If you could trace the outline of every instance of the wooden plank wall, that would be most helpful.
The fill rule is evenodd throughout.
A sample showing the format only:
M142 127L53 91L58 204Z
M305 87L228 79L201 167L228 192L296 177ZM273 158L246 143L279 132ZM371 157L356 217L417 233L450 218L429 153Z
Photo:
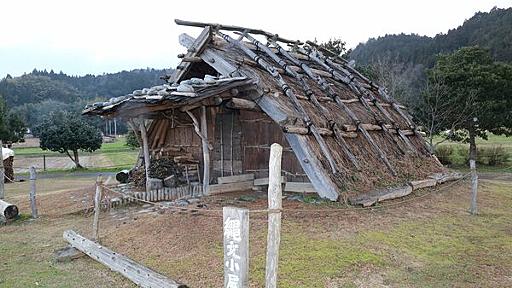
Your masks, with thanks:
M233 175L248 173L254 173L256 178L268 178L268 163L271 144L278 143L283 146L282 168L288 181L305 182L309 181L295 155L288 144L280 127L265 114L261 112L257 112L241 110L235 110L219 107L209 107L207 111L208 129L208 139L213 149L210 158L211 175L210 183L216 183L218 177L222 176L221 168L220 139L222 134L224 171L224 176L231 176L231 163L233 163ZM157 119L152 124L155 128L149 129L148 142L152 143L156 137L159 125L166 125L165 141L151 150L153 157L160 153L168 157L191 154L194 159L200 161L200 174L202 175L203 164L202 159L201 141L195 132L190 119L182 113L176 113L174 125L171 120L164 118ZM233 136L233 162L231 162L231 142L230 135L232 130ZM159 123L163 121L169 122L165 124Z
M242 143L243 173L254 173L256 178L263 178L268 177L268 164L271 144L278 143L283 147L282 170L286 172L287 181L309 182L309 180L303 171L301 166L286 140L280 127L265 114L261 112L244 111L240 111L240 121L242 129Z

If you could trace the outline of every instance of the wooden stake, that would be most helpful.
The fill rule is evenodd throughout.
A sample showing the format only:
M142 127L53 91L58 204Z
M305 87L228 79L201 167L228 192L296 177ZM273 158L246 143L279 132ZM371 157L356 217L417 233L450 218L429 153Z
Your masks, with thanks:
M471 200L470 211L471 215L476 215L478 211L477 206L477 202L478 182L478 176L476 170L476 161L472 159L470 160L471 180Z
M277 278L280 240L281 219L282 199L281 170L282 150L282 146L274 142L271 146L269 165L269 177L268 200L269 209L268 220L267 248L266 261L266 288L273 288L277 287Z
M34 166L29 167L30 176L29 181L30 179L30 193L29 195L31 208L32 218L35 219L39 216L38 215L36 200L36 170Z
M96 189L94 201L94 209L93 230L93 235L92 239L97 242L99 242L99 222L100 206L102 191L103 189L102 176L100 175L97 176L96 185Z
M235 207L223 207L223 223L224 267L224 288L230 288L234 287L247 288L249 285L249 214L249 210Z
M148 138L146 128L144 121L144 119L140 119L140 128L143 147L144 163L145 168L146 186L146 192L149 192L151 189L151 185L149 180L150 176L149 170L150 164L150 158Z

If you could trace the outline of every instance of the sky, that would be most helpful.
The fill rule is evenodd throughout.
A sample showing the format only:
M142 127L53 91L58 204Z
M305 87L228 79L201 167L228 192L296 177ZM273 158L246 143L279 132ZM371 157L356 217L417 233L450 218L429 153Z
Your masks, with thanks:
M413 33L430 36L445 32L460 25L478 11L487 12L495 6L505 8L512 6L512 0L403 0L371 1L367 0L345 1L326 0L296 1L256 0L252 1L210 0L180 1L164 0L124 1L102 0L69 0L65 1L51 0L0 0L0 79L8 74L18 76L35 68L59 71L73 75L112 73L120 71L148 67L161 69L175 67L178 62L177 55L186 51L178 42L178 34L185 33L195 37L202 29L175 25L173 19L177 19L234 25L262 29L290 39L327 41L330 37L342 38L351 49L368 38L400 33Z

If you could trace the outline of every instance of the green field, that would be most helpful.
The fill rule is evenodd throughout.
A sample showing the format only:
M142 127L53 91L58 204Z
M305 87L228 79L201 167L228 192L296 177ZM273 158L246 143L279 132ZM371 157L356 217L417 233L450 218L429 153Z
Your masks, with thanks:
M477 156L477 161L480 161L477 166L478 171L493 172L512 172L512 137L489 134L488 141L478 137L476 141L478 151ZM461 170L468 170L468 163L467 165L468 158L469 144L450 141L446 141L440 144L439 144L436 150L436 154L441 161L444 158L449 158L449 167ZM495 165L489 165L485 154L489 153L495 153L500 154L499 159L503 162ZM439 136L434 139L434 143L439 142L443 139Z
M130 147L126 146L126 137L120 137L111 143L103 143L100 149L91 153L85 152L79 152L81 159L81 163L84 156L94 157L101 160L99 163L92 166L89 165L88 169L94 171L115 171L132 167L136 161L138 153L138 149L134 149ZM35 159L29 161L35 161L41 165L43 161L43 154L46 158L48 163L46 172L48 173L70 171L70 169L52 166L52 159L62 159L66 160L68 157L66 154L44 150L38 147L21 147L17 148L14 148L15 156L15 161L22 162L23 159Z

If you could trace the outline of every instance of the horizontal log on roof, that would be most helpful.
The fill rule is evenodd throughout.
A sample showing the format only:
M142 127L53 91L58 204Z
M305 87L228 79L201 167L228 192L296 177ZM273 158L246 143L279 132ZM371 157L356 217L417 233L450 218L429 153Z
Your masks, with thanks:
M226 103L226 107L232 109L244 110L255 111L261 111L261 110L257 104L253 101L240 98L232 98Z
M209 26L216 29L230 31L234 31L245 32L254 34L263 35L267 37L272 38L278 41L286 43L291 43L304 44L297 40L291 40L280 37L276 34L270 33L260 29L255 29L238 26L226 25L211 23L198 22L175 19L175 23L178 25L190 26L195 27L205 27Z
M287 133L305 135L306 135L310 134L310 130L307 127L290 125L286 125L282 127L285 133ZM325 136L332 136L334 132L330 129L326 128L317 128L320 135ZM355 138L357 137L357 133L355 132L340 132L341 136L345 138Z

